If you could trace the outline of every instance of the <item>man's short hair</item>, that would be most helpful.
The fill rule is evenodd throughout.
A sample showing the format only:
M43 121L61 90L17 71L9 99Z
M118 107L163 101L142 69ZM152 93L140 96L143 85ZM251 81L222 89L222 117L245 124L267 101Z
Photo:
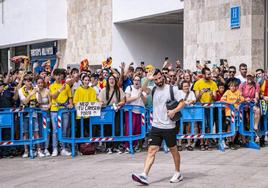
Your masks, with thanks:
M261 69L257 69L256 72L261 71L263 74L264 72L264 70L260 68Z
M202 72L203 75L205 75L206 71L211 71L208 67L204 67L201 72Z
M160 73L162 76L162 71L161 73L160 69L155 69L153 76L155 76Z
M76 68L72 68L70 73L72 74L75 73L79 73L79 70Z
M236 72L236 67L235 66L231 66L230 65L229 70L232 69L234 69Z
M133 66L129 66L128 72L129 71L134 71L134 67Z
M53 74L56 76L56 75L60 75L61 73L61 69L58 68L54 70Z
M239 65L239 69L242 67L246 67L248 66L244 63L242 63Z
M139 70L143 71L145 70L141 67L136 67L135 72Z

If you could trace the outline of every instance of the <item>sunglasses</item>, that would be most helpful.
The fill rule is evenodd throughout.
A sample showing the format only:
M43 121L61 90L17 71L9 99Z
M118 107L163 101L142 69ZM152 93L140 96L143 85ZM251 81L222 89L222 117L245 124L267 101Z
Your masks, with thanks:
M229 71L229 73L237 73L234 71Z

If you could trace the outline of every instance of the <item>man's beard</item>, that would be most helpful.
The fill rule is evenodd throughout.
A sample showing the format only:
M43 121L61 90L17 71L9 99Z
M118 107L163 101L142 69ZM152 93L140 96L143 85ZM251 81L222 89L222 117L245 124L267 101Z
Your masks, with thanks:
M155 86L162 87L164 85L164 81L162 79L162 81L158 83L154 83L157 85Z

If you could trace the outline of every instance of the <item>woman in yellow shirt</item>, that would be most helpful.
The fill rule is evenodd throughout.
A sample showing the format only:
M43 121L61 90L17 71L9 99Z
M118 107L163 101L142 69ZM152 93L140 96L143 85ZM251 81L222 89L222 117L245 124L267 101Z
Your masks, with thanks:
M77 88L74 94L73 102L76 106L79 102L97 102L97 97L95 89L89 86L90 80L90 76L86 74L81 75L82 85ZM88 137L89 135L89 117L88 117L83 118L84 128L84 137ZM81 117L77 116L77 121L76 137L79 138L81 137L81 126L82 122L81 121ZM97 127L93 127L93 131L91 135L96 136L97 131Z
M233 81L232 80L229 84L229 90L226 91L223 95L221 99L221 101L231 104L234 104L234 107L237 108L238 108L239 104L243 101L244 101L244 99L240 92L237 88L237 82ZM230 131L230 126L229 127L228 125L230 125L231 118L231 112L230 108L226 108L225 110L226 118L226 123L228 127L227 130L228 131ZM228 144L229 148L232 149L237 149L234 145L234 141L235 135L231 137L229 137L227 138L229 143Z

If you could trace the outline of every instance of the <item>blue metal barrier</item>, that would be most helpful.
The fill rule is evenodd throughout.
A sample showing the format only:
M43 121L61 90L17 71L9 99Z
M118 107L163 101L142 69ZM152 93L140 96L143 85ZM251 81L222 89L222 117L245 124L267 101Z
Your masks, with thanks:
M244 102L240 104L239 109L239 130L238 130L241 135L249 137L249 141L246 145L246 147L254 149L260 149L260 146L254 142L255 135L254 128L254 103L253 103ZM246 117L245 119L246 113L250 113L248 114L249 120L249 130L247 130L245 129L246 125Z
M119 109L120 117L120 134L118 135L115 134L115 112L111 106L106 107L101 110L101 114L102 115L88 118L86 121L89 121L89 136L86 137L83 133L84 131L84 127L83 122L85 121L80 121L81 129L81 136L78 138L75 137L76 115L76 109L60 109L58 112L58 135L59 141L64 143L68 143L72 145L72 157L76 156L75 155L75 144L79 143L100 142L128 142L130 146L130 153L134 154L133 148L133 144L132 142L136 140L140 140L144 138L146 134L146 128L145 123L146 125L145 114L145 108L138 106L126 105ZM137 135L132 134L132 110L139 111L141 114L141 133ZM71 135L64 137L62 134L62 115L65 113L70 113L71 117ZM124 122L123 115L126 110L129 114L129 136L124 136ZM112 130L112 135L108 136L104 136L104 125L111 126ZM92 134L93 130L93 126L98 126L100 129L100 133L98 137L94 137ZM83 120L83 118L80 119Z
M260 134L263 136L267 136L268 134L268 125L267 127L268 120L267 122L268 118L268 110L264 116L263 114L263 122L260 122L259 126Z
M179 123L179 130L177 135L177 139L219 139L218 146L219 150L224 151L224 146L222 142L223 138L234 136L236 132L235 110L234 105L220 102L216 102L214 103L207 103L205 104L197 103L191 106L186 106L181 110L182 116ZM222 121L223 117L223 113L225 108L230 108L231 112L230 132L223 132L223 123ZM184 123L190 123L190 134L184 134L185 130L184 127ZM197 123L201 124L200 128L201 132L197 134L195 133L194 129ZM152 109L148 109L148 114L150 114L150 119L148 127L150 127L152 123ZM214 111L216 108L219 112L215 115L219 118L217 118L217 122L214 121ZM206 133L206 122L208 127L210 132ZM217 132L214 132L214 122L216 125ZM206 113L208 113L209 118L206 118Z
M222 142L224 138L234 136L236 132L235 109L233 105L231 104L219 102L211 103L202 104L198 103L193 106L185 106L182 110L182 117L180 121L180 130L178 136L177 134L177 139L218 139L218 149L224 152L224 146ZM223 121L222 123L223 117L224 109L230 108L231 117L230 118L230 131L223 132ZM190 134L182 134L185 133L183 123L186 122L190 123ZM194 131L195 124L199 122L201 124L200 128L201 132L197 134ZM216 120L214 117L214 112L217 108L217 114L215 114ZM208 131L205 130L208 129Z
M47 130L48 132L47 126L49 122L48 112L35 108L26 108L24 109L0 109L0 146L12 146L25 145L29 145L30 157L33 158L33 146L36 144L43 143L47 141ZM42 135L38 138L34 138L33 135L34 130L33 129L33 118L35 118L41 115L42 119ZM29 131L28 135L28 139L24 139L23 136L24 132L24 124L25 120L27 122L28 120L28 127ZM10 139L3 139L2 136L2 129L10 129L10 136L9 134ZM19 138L15 138L16 129L16 126L19 126Z

